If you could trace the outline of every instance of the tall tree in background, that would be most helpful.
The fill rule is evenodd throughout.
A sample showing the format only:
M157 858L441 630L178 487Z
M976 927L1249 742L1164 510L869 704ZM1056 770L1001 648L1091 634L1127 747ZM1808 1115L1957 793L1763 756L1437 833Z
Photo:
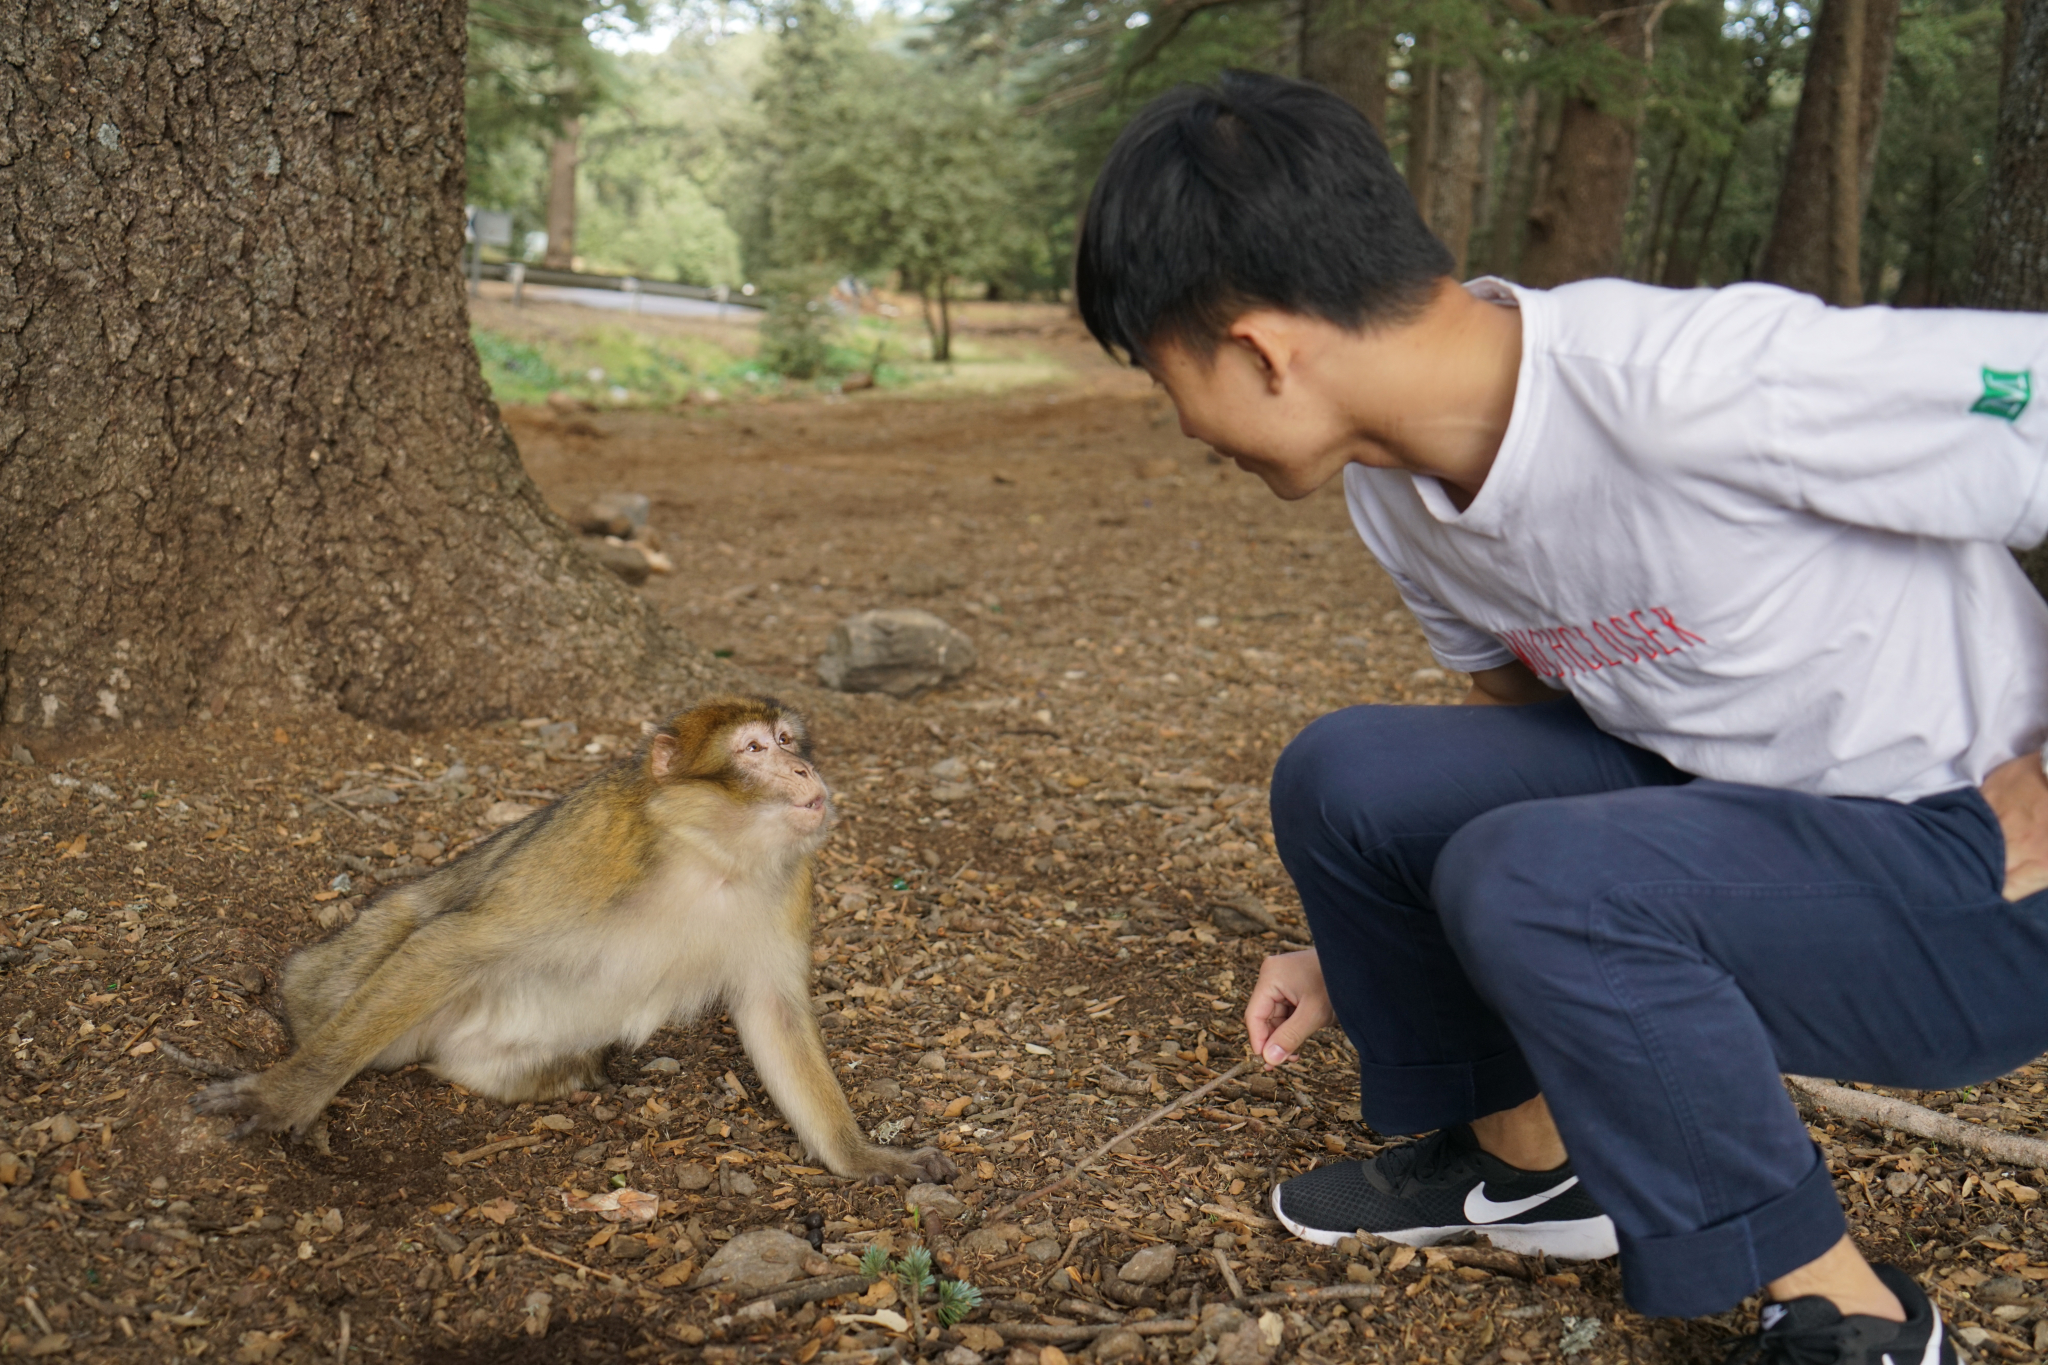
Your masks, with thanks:
M1529 210L1520 270L1523 281L1538 288L1618 272L1622 260L1627 210L1635 185L1637 151L1657 25L1673 0L1657 0L1647 5L1619 0L1558 0L1555 13L1580 20L1600 41L1583 44L1589 74L1564 96L1557 139L1544 182Z
M1870 192L1901 11L1899 0L1825 0L1814 28L1777 207L1759 271L1760 277L1849 306L1863 302L1861 226Z
M564 121L559 131L549 144L545 229L547 237L544 265L553 269L574 270L576 258L576 200L582 118L573 117Z
M1974 307L2048 312L2048 0L2009 0L1996 148L1972 280ZM2034 584L2048 596L2048 545L2021 556Z
M62 732L174 720L280 702L328 702L365 719L411 727L550 711L566 704L625 717L677 702L721 673L583 551L524 474L469 345L461 280L465 7L460 0L302 0L263 19L190 0L110 7L99 0L51 0L0 26L11 212L0 219L0 721Z

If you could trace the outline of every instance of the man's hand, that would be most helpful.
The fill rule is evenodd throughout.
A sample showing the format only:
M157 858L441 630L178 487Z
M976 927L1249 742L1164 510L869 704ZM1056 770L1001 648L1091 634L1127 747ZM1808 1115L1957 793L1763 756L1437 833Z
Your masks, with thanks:
M1988 776L1980 791L1998 817L2006 845L2006 867L2003 894L2006 901L2014 901L2048 888L2048 783L2039 754L2028 752L2001 765Z
M1566 694L1551 688L1518 660L1507 664L1470 674L1471 688L1462 703L1468 705L1520 705L1556 699Z
M1306 1038L1335 1018L1315 950L1310 950L1266 957L1244 1015L1252 1049L1270 1069L1292 1059Z

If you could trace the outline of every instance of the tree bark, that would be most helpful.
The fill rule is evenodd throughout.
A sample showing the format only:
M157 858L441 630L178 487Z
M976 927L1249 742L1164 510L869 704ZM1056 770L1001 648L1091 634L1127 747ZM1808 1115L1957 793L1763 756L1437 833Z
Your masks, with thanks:
M2048 312L2048 0L2023 0L2018 22L2007 27L2009 41L1992 164L1985 196L1986 208L1973 263L1971 303L1977 307Z
M583 553L523 472L469 344L462 279L464 5L458 0L304 0L270 11L241 0L108 6L96 0L47 0L0 23L0 154L11 212L0 220L0 721L63 733L177 720L249 706L330 704L370 721L413 727L557 711L630 718L726 675Z
M1973 307L2048 312L2048 0L2020 0L2017 14L2008 8L2007 44L1993 161L1986 191L1986 211L1976 248L1971 289ZM2035 586L2048 596L2048 545L2020 555Z
M1830 300L1843 306L1861 306L1861 224L1864 207L1860 113L1868 0L1829 0L1841 10L1838 37L1840 52L1834 84L1834 116L1829 187L1830 201Z
M1633 189L1637 148L1655 27L1669 0L1644 5L1606 0L1577 0L1552 6L1558 12L1594 20L1602 39L1617 52L1631 74L1604 93L1585 88L1565 96L1557 147L1542 188L1530 207L1520 268L1521 279L1531 286L1544 287L1617 272L1621 265L1626 215Z
M1450 250L1454 259L1453 274L1464 275L1471 242L1482 158L1483 116L1486 99L1484 79L1475 64L1436 68L1434 132L1420 206L1426 223Z
M1366 11L1367 0L1324 0L1314 8L1307 27L1306 78L1325 86L1360 110L1384 139L1387 131L1388 93L1387 76L1393 31L1385 22L1374 22Z
M543 262L546 269L575 270L576 250L576 206L581 118L571 118L564 123L561 134L551 143L549 151L549 181L546 214L547 245Z
M1836 243L1844 237L1840 214L1852 213L1860 226L1874 174L1885 95L1900 16L1900 0L1826 0L1813 29L1801 93L1774 218L1759 269L1759 277L1841 303L1842 269L1836 265ZM1856 66L1854 204L1844 202L1838 214L1833 186L1849 177L1838 149L1848 150L1843 131L1847 110L1836 94L1847 57L1842 30L1860 20L1861 26L1860 63Z
M1410 77L1407 96L1407 144L1404 161L1405 175L1413 198L1426 217L1426 206L1430 201L1430 179L1436 160L1435 148L1439 130L1439 68L1436 62L1434 35L1418 32L1408 70Z

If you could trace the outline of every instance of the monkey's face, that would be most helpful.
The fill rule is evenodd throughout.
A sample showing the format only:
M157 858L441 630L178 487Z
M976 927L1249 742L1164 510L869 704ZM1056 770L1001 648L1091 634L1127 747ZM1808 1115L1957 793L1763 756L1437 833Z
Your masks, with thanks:
M802 732L779 716L773 722L757 720L744 722L729 731L728 744L732 765L751 797L764 808L763 812L786 822L787 828L800 836L822 835L833 817L830 793L812 762L804 755Z

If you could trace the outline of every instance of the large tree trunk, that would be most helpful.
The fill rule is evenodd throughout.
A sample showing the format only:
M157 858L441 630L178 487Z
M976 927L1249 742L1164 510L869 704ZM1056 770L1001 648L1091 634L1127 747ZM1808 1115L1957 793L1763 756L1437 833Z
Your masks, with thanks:
M1325 86L1360 110L1384 139L1387 128L1388 93L1387 76L1393 31L1383 20L1374 22L1366 12L1368 0L1319 0L1305 19L1303 68L1306 78Z
M1430 142L1429 167L1420 206L1425 222L1450 250L1454 260L1454 273L1462 277L1466 269L1481 178L1482 144L1486 133L1483 116L1487 102L1484 79L1474 64L1436 68L1434 135Z
M543 263L546 268L566 271L576 269L576 226L577 173L579 164L581 118L573 118L566 121L559 136L551 143L549 151L549 176L546 218L547 245Z
M2048 312L2048 0L2023 0L2016 24L2007 24L2008 46L1993 159L1986 191L1986 210L1973 262L1972 303L1980 307Z
M2005 61L1993 162L1986 192L1986 211L1976 250L1972 282L1972 305L1983 308L2048 312L2048 0L2017 0L2017 13L2008 8ZM2036 587L2048 595L2048 545L2021 556Z
M1775 214L1759 270L1760 277L1837 302L1850 302L1844 287L1859 278L1855 226L1861 222L1874 175L1883 108L1900 15L1900 0L1827 0L1814 24L1801 93ZM1854 78L1856 143L1851 161L1845 135L1849 105L1839 97L1846 66ZM1861 22L1860 63L1849 63L1843 31ZM1854 169L1855 202L1839 202L1833 186L1848 179Z
M580 713L630 718L721 674L582 551L524 475L468 341L462 280L464 5L458 0L297 0L290 6L49 0L0 23L0 150L10 210L0 222L0 721L63 732L158 722L270 703L334 704L364 719L409 726L548 712L572 703Z
M1601 38L1618 52L1635 75L1633 79L1617 81L1605 92L1581 90L1565 97L1556 151L1543 185L1530 206L1519 275L1526 284L1545 287L1618 272L1621 263L1626 215L1632 193L1643 102L1656 26L1670 0L1641 5L1624 0L1573 0L1552 6L1556 11L1597 21Z

